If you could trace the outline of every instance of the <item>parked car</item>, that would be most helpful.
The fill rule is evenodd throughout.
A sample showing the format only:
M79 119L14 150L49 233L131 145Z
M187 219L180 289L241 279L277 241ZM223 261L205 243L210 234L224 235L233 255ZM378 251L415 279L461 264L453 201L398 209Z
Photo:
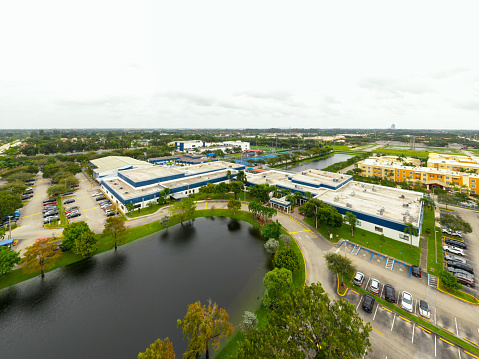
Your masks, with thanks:
M66 192L61 195L63 196L68 196L73 195L73 192Z
M44 218L47 217L54 215L58 215L59 211L58 213L58 210L50 210L52 211L45 212L43 215Z
M411 294L409 292L403 291L401 297L401 307L405 310L409 312L412 312L413 308L413 298Z
M467 263L466 259L463 258L458 256L452 255L445 255L444 258L444 260L449 261L451 261L463 263Z
M452 235L452 231L448 228L444 227L441 227L441 232L444 233L451 235Z
M459 248L466 249L467 249L467 245L464 242L451 239L447 238L444 240L446 244L454 246Z
M443 248L444 251L457 255L465 256L464 255L464 253L463 249L447 245L444 245Z
M100 196L96 198L96 202L97 201L105 200L107 198L103 196Z
M75 202L75 199L71 198L67 199L64 201L64 204L67 204Z
M56 199L54 198L50 198L48 199L43 201L43 203L52 202L56 202Z
M474 275L471 273L462 269L453 267L446 267L447 271L448 271L454 275L454 274L458 273L469 277L474 278Z
M44 218L44 224L50 223L51 222L58 221L60 219L59 216L50 216L46 218Z
M474 272L473 267L468 264L455 261L446 261L447 266L450 267L458 268L466 271L472 274L474 274Z
M461 237L462 237L462 232L458 231L454 231L456 232L452 232L452 236Z
M459 273L455 273L454 276L457 278L458 282L469 287L475 287L475 279L465 275Z
M362 272L357 272L354 277L353 280L353 284L357 285L357 286L361 287L364 281L365 276L364 275Z
M375 302L375 300L373 296L365 294L362 305L362 308L367 312L371 313Z
M385 284L384 287L384 294L385 300L387 300L389 302L396 303L395 290L395 288L391 285L389 284Z
M92 198L93 197L101 196L103 194L100 192L96 192L92 194Z
M368 290L369 291L373 293L378 295L379 294L380 286L380 281L374 278L371 278L370 281L369 285Z
M115 214L115 212L113 211L106 211L106 216L108 217L116 215Z
M416 277L420 277L419 278L422 276L422 272L420 267L416 265L413 265L411 268L411 274Z
M420 300L419 305L419 314L425 318L430 319L430 310L427 302L423 300Z
M72 212L68 214L67 213L67 218L74 218L82 215L81 214L79 211L75 211L73 212Z
M21 200L24 201L29 199L33 196L29 195L23 195L22 197L21 195Z

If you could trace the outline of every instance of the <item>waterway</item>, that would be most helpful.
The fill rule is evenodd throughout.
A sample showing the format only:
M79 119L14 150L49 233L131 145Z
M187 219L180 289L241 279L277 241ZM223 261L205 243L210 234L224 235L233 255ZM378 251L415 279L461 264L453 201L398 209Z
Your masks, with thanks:
M244 310L254 311L258 307L264 291L262 280L271 265L270 257L264 249L261 232L247 223L225 218L198 218L191 224L178 225L123 246L119 247L118 252L110 251L48 273L43 281L38 277L0 291L0 352L2 358L82 358L136 358L138 352L143 351L156 339L169 337L174 345L177 357L181 357L187 345L181 330L177 328L177 319L182 319L186 313L188 305L198 300L204 303L210 298L228 311L232 323L238 324Z
M287 170L295 172L299 172L310 169L322 169L327 167L338 162L345 161L354 156L343 154L335 154L331 156L326 158L311 161L307 162L303 162L293 167L288 167ZM282 167L285 169L287 168Z

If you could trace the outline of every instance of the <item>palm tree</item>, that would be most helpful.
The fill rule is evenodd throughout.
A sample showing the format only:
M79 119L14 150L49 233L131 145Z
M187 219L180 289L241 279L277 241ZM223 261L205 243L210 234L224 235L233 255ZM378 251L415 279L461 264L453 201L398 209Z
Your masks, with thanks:
M408 223L405 223L406 226L403 233L408 234L412 236L410 237L417 236L417 230L412 223L406 222ZM411 237L410 244L412 243L412 239Z

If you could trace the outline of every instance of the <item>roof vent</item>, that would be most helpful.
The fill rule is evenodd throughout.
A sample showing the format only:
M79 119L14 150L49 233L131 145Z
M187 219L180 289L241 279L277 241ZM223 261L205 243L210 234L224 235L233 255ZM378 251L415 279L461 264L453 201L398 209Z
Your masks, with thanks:
M385 208L384 207L380 209L379 212L380 215L383 215L385 211Z
M350 195L354 197L355 196L355 192L353 190Z
M337 195L335 198L334 196L334 201L338 202L339 201L339 197Z
M352 208L352 204L348 203L345 205L350 208Z

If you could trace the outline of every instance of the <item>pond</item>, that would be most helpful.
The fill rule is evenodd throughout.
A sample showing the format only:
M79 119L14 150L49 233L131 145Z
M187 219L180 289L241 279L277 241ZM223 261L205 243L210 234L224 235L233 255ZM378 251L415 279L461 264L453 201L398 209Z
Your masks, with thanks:
M187 345L180 329L176 328L177 319L183 319L188 305L198 300L206 304L209 297L230 314L230 319L235 325L239 323L244 310L254 311L259 305L264 291L262 279L271 266L270 257L264 249L261 232L249 224L226 218L198 218L193 222L173 227L120 247L117 253L109 251L66 267L47 273L44 282L38 277L0 291L0 348L2 358L136 358L138 352L143 351L156 339L169 337L174 345L177 357L181 357Z
M299 172L310 169L322 169L327 167L338 162L345 161L354 156L343 154L335 154L326 158L305 162L300 163L296 166L287 168L287 170L295 172Z

